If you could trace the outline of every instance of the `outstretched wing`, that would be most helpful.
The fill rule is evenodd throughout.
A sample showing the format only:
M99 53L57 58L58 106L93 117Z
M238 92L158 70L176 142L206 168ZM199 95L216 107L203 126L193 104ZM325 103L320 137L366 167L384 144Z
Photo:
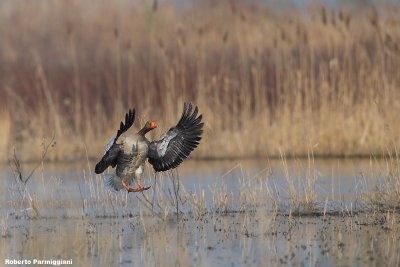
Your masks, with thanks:
M117 134L114 140L114 145L121 134L122 135L125 132L133 125L135 118L135 109L130 110L126 113L125 120L125 125L121 120L120 126L120 128L117 132Z
M135 109L133 109L128 111L125 116L125 123L123 122L120 123L120 128L117 132L116 136L112 138L111 139L109 143L107 144L105 153L102 159L96 164L95 169L95 173L98 174L104 172L105 169L109 166L115 167L117 163L117 158L121 149L120 145L116 144L116 142L121 135L125 132L133 125L135 118Z
M189 155L198 145L201 139L202 129L203 125L202 121L202 115L197 116L198 114L198 110L197 106L193 109L193 105L185 103L182 115L176 126L172 128L159 140L151 142L149 146L148 158L149 162L157 172L164 171L177 167L182 161L186 159Z
M112 166L114 168L117 164L117 159L119 154L121 150L121 148L119 144L113 144L106 152L100 161L96 164L95 169L95 173L98 174L102 173L103 172L107 169L108 166Z

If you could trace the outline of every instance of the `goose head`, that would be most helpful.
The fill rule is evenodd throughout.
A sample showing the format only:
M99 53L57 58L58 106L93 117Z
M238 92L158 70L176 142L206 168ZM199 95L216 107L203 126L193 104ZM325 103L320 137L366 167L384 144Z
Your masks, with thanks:
M143 128L138 132L138 134L143 135L143 136L150 131L156 128L157 128L157 123L153 121L151 122L147 121Z

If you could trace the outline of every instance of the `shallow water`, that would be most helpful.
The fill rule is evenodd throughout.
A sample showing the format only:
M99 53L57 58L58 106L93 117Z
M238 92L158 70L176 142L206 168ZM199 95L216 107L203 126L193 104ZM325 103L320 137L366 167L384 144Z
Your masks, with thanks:
M271 185L281 188L280 193L283 197L288 197L285 191L288 179L292 180L299 191L304 186L307 175L315 176L315 191L322 200L328 197L349 202L354 201L360 189L374 186L382 177L385 167L385 162L374 160L373 167L376 173L371 173L371 162L367 160L327 160L321 159L311 163L307 160L286 160L289 179L285 173L284 163L280 160L271 160L201 161L186 161L175 174L179 175L181 184L189 191L205 190L207 203L209 205L210 197L209 191L214 187L226 186L229 194L237 195L244 183L250 183L260 179ZM85 177L95 176L92 170L95 163L82 162L71 164L47 164L38 168L29 183L31 190L35 192L43 202L54 200L54 196L59 200L67 202L80 200L85 192ZM0 176L3 180L0 190L0 208L11 208L8 204L13 198L10 188L15 184L15 180L9 168L3 168L0 172ZM154 174L147 171L143 180L145 185L152 185ZM47 193L46 186L52 188L51 184L56 184L58 189L55 195ZM29 164L24 166L27 175L35 165Z
M36 215L27 201L26 192L18 190L12 173L6 168L1 171L2 183L0 190L0 228L1 232L0 259L73 259L73 266L194 266L266 266L294 265L299 266L374 266L383 262L383 266L399 266L400 234L398 230L399 217L395 211L374 214L357 211L359 196L381 181L385 174L385 162L361 160L289 160L285 163L280 160L240 160L234 161L188 161L176 172L167 177L158 177L155 186L153 173L147 172L143 183L152 185L151 189L143 194L111 193L101 183L101 176L95 176L90 170L94 164L85 162L72 164L47 164L40 166L28 183L27 189L38 210ZM300 198L308 181L306 177L314 177L313 187L319 209L328 212L320 217L309 214L296 215L290 201L289 186L291 182ZM175 204L173 191L177 176L180 182L180 193L184 200L178 201L179 217L174 213ZM154 201L153 211L146 207L145 196ZM34 165L22 165L28 173Z
M199 220L182 216L178 222L173 218L163 223L154 218L96 219L47 219L26 221L10 219L9 236L1 238L0 249L0 258L5 259L72 259L74 266L255 266L336 266L399 266L400 234L398 228L386 228L377 216L373 221L368 216L350 217L329 216L324 219L320 217L297 217L290 219L281 215L274 220L266 214L253 213L249 215L243 214L211 215Z

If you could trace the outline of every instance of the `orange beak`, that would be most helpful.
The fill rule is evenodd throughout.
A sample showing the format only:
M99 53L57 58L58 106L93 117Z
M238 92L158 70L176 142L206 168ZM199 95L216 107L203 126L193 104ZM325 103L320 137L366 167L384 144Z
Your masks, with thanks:
M155 122L150 122L150 127L153 129L157 128L157 123Z

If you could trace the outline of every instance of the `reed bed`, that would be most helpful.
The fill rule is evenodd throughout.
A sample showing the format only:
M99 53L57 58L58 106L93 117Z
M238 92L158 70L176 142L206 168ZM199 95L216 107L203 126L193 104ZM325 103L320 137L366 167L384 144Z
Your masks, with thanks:
M309 146L315 146L315 156L347 156L379 154L387 148L399 146L400 127L398 116L400 109L400 23L398 6L385 6L361 9L356 13L344 10L331 10L316 6L300 10L275 11L261 4L243 4L233 1L216 1L180 8L164 4L156 6L121 0L108 2L74 1L42 1L38 2L4 1L0 2L0 62L0 106L7 106L3 111L0 133L8 138L1 138L0 150L4 156L12 147L18 147L24 160L38 159L40 154L35 148L42 140L55 134L58 148L50 157L54 160L69 160L85 157L86 150L90 158L99 154L128 108L135 107L138 112L138 125L149 119L158 121L160 126L153 136L158 136L176 122L184 101L191 101L199 106L206 123L203 142L193 156L206 158L292 155L307 156Z
M1 116L0 125L0 130L1 128L0 135L0 159L4 159L7 157L7 153L10 137L11 123L11 119L10 114L9 114L7 109L3 106L4 107L0 107L0 118Z
M332 216L347 217L362 216L366 214L392 217L399 213L399 192L400 176L398 172L400 164L396 156L377 162L371 159L370 169L354 174L355 184L345 188L346 192L334 191L334 184L328 182L328 177L322 175L315 166L313 153L310 152L308 161L289 165L283 154L279 169L272 170L271 165L250 177L239 163L223 175L215 177L214 182L205 186L194 186L187 182L176 170L163 173L155 173L149 168L145 169L145 186L151 186L150 190L139 193L130 194L124 190L116 192L105 186L103 174L94 176L89 161L86 168L79 174L71 174L66 180L49 174L45 170L45 162L40 163L41 169L35 172L24 169L17 158L9 164L15 179L9 183L7 205L2 206L4 216L29 219L36 218L65 218L70 219L83 218L156 218L161 221L167 221L174 217L201 220L220 215L266 213L273 217L285 215L290 222L295 217L321 217ZM238 176L232 176L232 171L237 171Z

